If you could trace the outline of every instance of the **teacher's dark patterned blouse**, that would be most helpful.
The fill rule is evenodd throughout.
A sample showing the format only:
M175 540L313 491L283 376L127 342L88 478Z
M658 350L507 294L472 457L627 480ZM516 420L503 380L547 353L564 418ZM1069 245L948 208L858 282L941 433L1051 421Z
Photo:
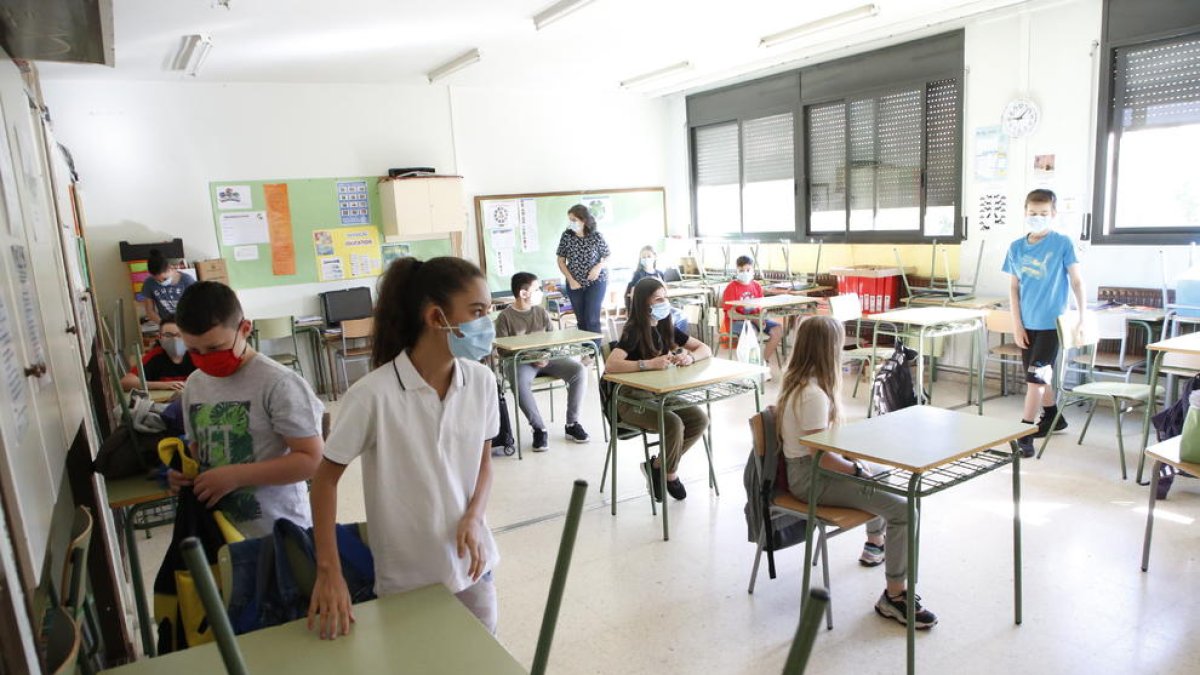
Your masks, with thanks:
M607 281L607 269L602 269L597 281L588 281L588 272L602 259L610 256L609 248L604 238L599 232L595 231L584 237L580 237L570 230L566 230L561 236L556 255L566 259L566 265L572 276L580 283L581 287L587 287L598 281Z

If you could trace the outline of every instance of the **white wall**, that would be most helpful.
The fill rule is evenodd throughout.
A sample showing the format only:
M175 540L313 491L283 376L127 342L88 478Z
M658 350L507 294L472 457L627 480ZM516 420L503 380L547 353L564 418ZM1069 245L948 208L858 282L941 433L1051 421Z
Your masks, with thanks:
M206 186L216 180L382 175L388 167L426 165L465 175L467 195L657 185L666 183L666 102L625 94L594 96L577 105L579 90L452 89L427 86L139 83L46 80L43 87L59 140L71 150L82 178L93 272L105 311L120 297L129 298L128 277L118 256L117 241L146 242L182 237L189 259L214 257L218 250ZM311 284L239 291L249 316L318 313L315 294L340 284ZM464 241L464 254L474 258L476 247L473 230Z

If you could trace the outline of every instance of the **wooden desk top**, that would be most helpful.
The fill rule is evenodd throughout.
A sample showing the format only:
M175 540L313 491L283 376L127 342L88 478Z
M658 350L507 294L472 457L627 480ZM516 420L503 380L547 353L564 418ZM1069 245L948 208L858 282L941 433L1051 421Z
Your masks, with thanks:
M1191 333L1152 343L1146 346L1148 350L1161 351L1170 353L1191 354L1200 354L1200 333Z
M795 288L791 288L790 285L786 286L775 286L774 285L764 287L764 292L768 295L795 295L804 296L813 293L827 291L832 289L832 287L826 286L812 286Z
M182 390L166 389L153 389L148 392L150 400L156 403L164 403L169 402L177 396L182 394Z
M106 480L106 489L110 508L120 508L164 499L170 497L170 493L155 480L140 476L113 480Z
M1104 308L1106 309L1092 310L1097 314L1115 315L1120 315L1124 317L1126 321L1137 321L1156 322L1161 321L1165 318L1166 312L1160 309L1150 308L1116 307Z
M1033 425L957 412L925 405L909 407L895 412L844 425L799 439L802 445L842 454L846 456L921 473L993 447L1003 446L1012 440L1034 433L1038 427Z
M308 631L304 619L238 636L237 640L249 672L327 675L341 673L403 673L440 674L484 673L504 675L527 672L447 589L438 585L354 605L355 621L350 634L331 641L321 640L316 633ZM224 673L225 669L216 643L209 643L189 649L140 661L104 672L134 675L138 673L180 675Z
M1146 454L1152 459L1163 462L1179 470L1196 475L1200 475L1200 464L1185 462L1180 459L1180 448L1182 436L1177 436L1146 448Z
M671 298L702 296L709 296L709 288L701 286L675 286L673 287L668 287L666 291L666 297Z
M760 310L820 303L819 298L802 295L783 294L751 299L729 301L723 304L735 307Z
M913 306L942 306L956 308L984 310L999 308L1007 302L1007 298L993 297L974 297L945 302L945 298L917 297L910 300Z
M521 350L540 349L585 342L604 338L602 334L582 330L575 328L548 332L532 333L526 335L497 338L494 342L495 346L502 352L513 352Z
M899 309L873 314L869 317L874 321L924 326L929 326L967 320L984 318L987 313L981 310L956 307L918 307L914 308Z
M724 382L757 377L768 371L764 367L721 358L709 358L690 366L654 371L627 373L606 373L604 377L607 381L656 394L661 394L697 388Z

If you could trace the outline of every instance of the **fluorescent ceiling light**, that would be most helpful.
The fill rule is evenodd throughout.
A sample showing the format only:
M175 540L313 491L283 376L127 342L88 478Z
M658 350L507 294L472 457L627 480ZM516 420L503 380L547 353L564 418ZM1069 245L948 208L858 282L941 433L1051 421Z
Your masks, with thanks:
M431 83L444 78L477 62L481 59L481 55L477 47L432 70L427 75L427 79Z
M871 3L812 21L790 29L763 37L760 41L760 47L772 47L821 30L872 17L878 14L880 9L877 4Z
M169 68L176 71L184 71L187 76L196 77L211 49L213 44L211 36L204 34L184 35L180 46Z
M559 20L592 3L595 0L561 0L534 15L533 20L536 30L540 30Z
M621 88L630 88L668 76L680 72L692 69L692 64L688 61L684 61L663 68L636 76L620 82Z

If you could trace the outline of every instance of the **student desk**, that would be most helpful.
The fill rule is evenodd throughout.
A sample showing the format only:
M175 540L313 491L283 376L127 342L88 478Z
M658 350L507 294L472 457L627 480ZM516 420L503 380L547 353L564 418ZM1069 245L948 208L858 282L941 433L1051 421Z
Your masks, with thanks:
M832 287L819 285L794 287L790 284L785 283L783 284L775 284L764 287L764 291L767 296L788 295L798 295L803 296L815 293L832 290Z
M1200 356L1200 333L1191 333L1148 344L1147 349L1150 363L1147 381L1152 386L1156 383L1165 355L1169 353L1183 355ZM1150 428L1150 421L1155 413L1156 397L1150 396L1145 406L1144 415L1142 445L1143 452L1140 460L1136 479L1139 484L1146 485L1142 480Z
M1150 457L1154 462L1152 466L1152 478L1150 482L1149 501L1144 537L1141 568L1143 572L1148 571L1148 566L1155 508L1161 468L1165 464L1177 470L1200 476L1200 464L1185 462L1180 459L1180 449L1182 436L1177 436L1145 449L1145 455Z
M518 458L522 459L521 425L519 420L520 410L520 389L517 385L517 369L519 365L582 356L592 356L598 383L601 377L600 356L593 341L604 338L602 334L586 331L576 328L556 330L494 339L494 344L501 357L500 364L501 375L510 379L514 400L514 421Z
M994 297L957 297L953 300L946 298L937 298L925 296L917 296L910 301L909 306L933 306L983 310L999 308L1008 302L1008 298Z
M355 622L349 634L333 640L321 640L315 632L308 631L306 618L239 636L237 640L249 672L327 675L341 673L396 673L443 674L484 673L502 675L527 672L450 592L439 584L354 605ZM104 672L126 675L155 674L173 675L210 674L226 672L216 643L209 643L157 658L142 660Z
M116 523L127 552L143 649L149 657L157 654L151 628L153 621L145 591L133 520L139 510L150 508L171 498L169 491L157 482L142 476L105 481L109 505L116 517Z
M167 403L173 400L176 396L181 394L183 390L167 389L154 389L147 392L152 402L159 403Z
M700 405L705 405L711 422L711 404L754 391L756 410L761 410L761 395L757 380L767 370L760 366L715 357L700 361L693 365L654 371L627 373L605 373L604 380L614 385L609 399L609 453L611 461L611 512L615 517L617 504L617 488L618 402L655 411L658 415L658 435L662 436L665 414L683 408ZM708 458L710 486L718 490L712 464L712 427L710 422L703 439ZM663 540L669 540L667 503L670 499L666 492L666 470L659 473L662 481ZM630 395L630 390L635 390L650 397L640 398ZM652 514L656 511L655 502L651 493Z
M935 338L974 332L976 337L971 343L971 356L969 360L968 395L965 405L971 405L973 380L978 372L978 414L983 415L984 381L984 370L986 353L985 310L948 307L917 307L900 309L872 314L868 318L877 323L877 328L873 331L872 348L877 350L879 334L890 335L899 339L916 338L916 345L909 345L924 355L922 350ZM919 357L916 383L918 404L928 404L925 398L924 359ZM893 324L893 330L879 328L878 323ZM868 406L868 417L872 411Z
M1013 480L1013 531L1015 624L1022 621L1021 533L1019 507L1020 495L1020 453L1015 440L1036 432L1036 426L955 412L929 406L913 406L892 413L832 428L800 439L800 443L813 451L813 462L818 468L810 485L805 560L811 560L819 483L825 477L859 483L877 490L905 497L908 505L907 626L907 673L915 672L915 636L914 615L919 556L919 506L923 498L1011 464ZM831 452L892 468L883 473L861 478L819 468L820 457L823 452ZM808 598L811 566L805 564L801 598ZM1008 451L994 448L1009 443Z
M695 286L679 285L677 286L668 286L666 293L668 300L680 301L692 298L698 300L701 307L699 324L700 340L705 343L709 343L708 326L708 311L712 304L712 292L710 288L705 286Z
M750 299L729 301L723 304L736 308L751 321L757 322L760 335L770 314L773 310L782 319L792 316L815 313L821 299L804 295L783 294ZM787 354L787 327L785 322L784 329L784 336L781 340L781 347L783 354ZM756 314L747 314L747 310L757 310ZM732 318L730 328L732 332Z

